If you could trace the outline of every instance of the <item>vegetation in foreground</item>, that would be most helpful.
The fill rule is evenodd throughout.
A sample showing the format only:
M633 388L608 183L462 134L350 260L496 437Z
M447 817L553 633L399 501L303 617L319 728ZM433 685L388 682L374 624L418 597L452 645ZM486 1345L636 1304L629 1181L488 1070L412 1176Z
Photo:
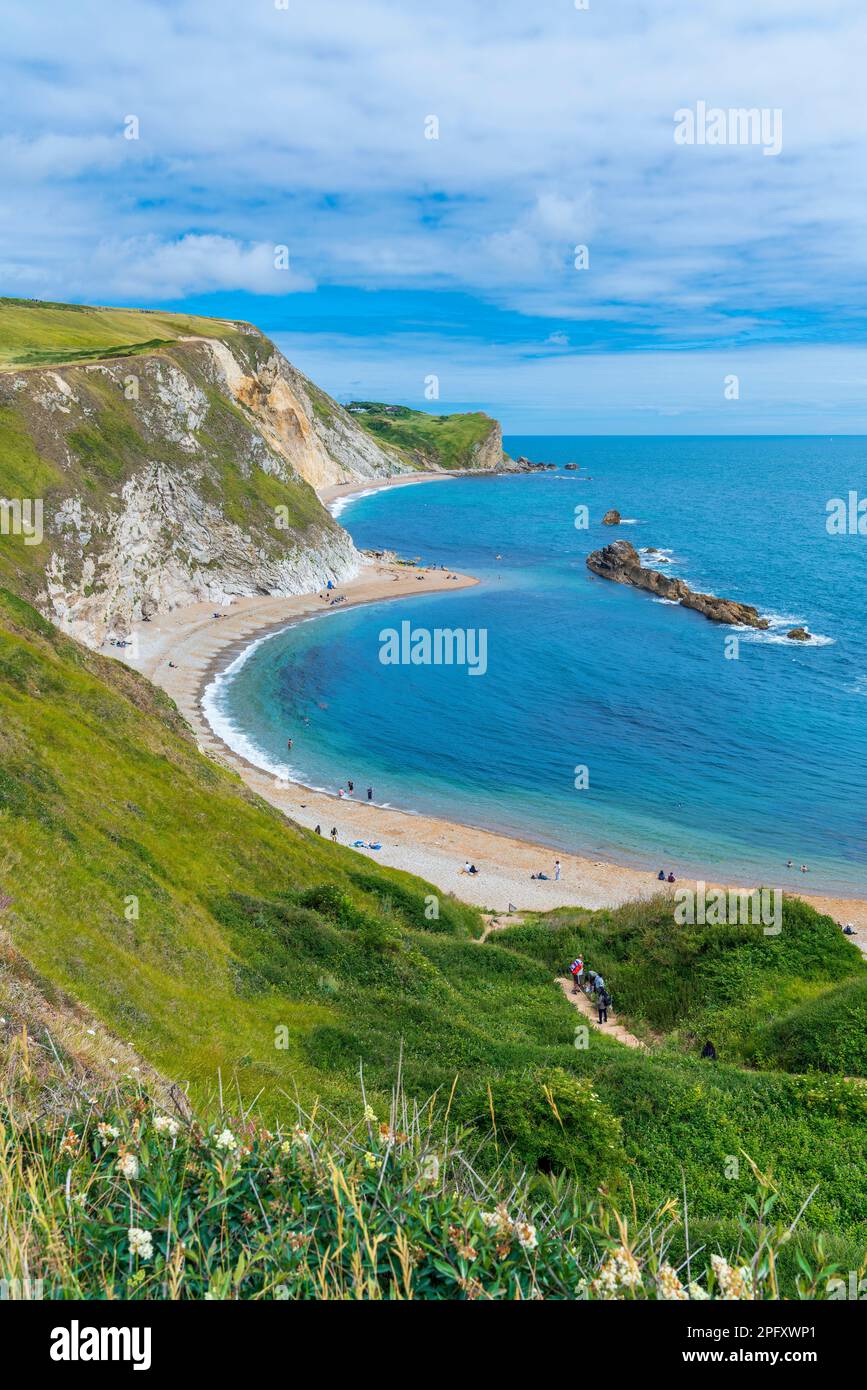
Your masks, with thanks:
M343 1124L299 1108L294 1125L270 1133L242 1110L233 1117L223 1111L209 1127L170 1113L130 1086L94 1098L85 1110L48 1125L22 1127L7 1107L0 1107L0 1187L5 1217L0 1233L0 1281L10 1297L145 1299L568 1299L753 1300L789 1295L806 1299L845 1296L849 1271L828 1259L820 1241L798 1257L794 1275L782 1274L798 1220L780 1221L772 1182L754 1170L754 1194L746 1199L738 1231L725 1251L690 1240L688 1210L673 1198L641 1221L628 1206L620 1212L603 1192L584 1199L576 1185L554 1180L532 1183L482 1175L473 1162L474 1137L449 1124L448 1106L436 1098L419 1108L397 1091L384 1115L367 1104L360 1118Z

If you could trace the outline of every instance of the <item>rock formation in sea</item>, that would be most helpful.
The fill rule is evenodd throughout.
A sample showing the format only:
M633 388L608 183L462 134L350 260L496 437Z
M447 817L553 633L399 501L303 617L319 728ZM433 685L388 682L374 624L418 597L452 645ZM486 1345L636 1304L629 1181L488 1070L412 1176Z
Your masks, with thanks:
M609 509L602 518L602 524L610 526L621 524L621 513L616 509Z
M788 631L786 635L788 639L798 641L810 641L811 635L804 626L798 626Z
M657 596L693 609L715 622L733 625L744 625L759 629L767 629L770 623L751 605L691 590L684 580L671 577L651 568L643 566L638 551L626 540L617 540L590 554L586 562L589 569L600 577L645 590Z

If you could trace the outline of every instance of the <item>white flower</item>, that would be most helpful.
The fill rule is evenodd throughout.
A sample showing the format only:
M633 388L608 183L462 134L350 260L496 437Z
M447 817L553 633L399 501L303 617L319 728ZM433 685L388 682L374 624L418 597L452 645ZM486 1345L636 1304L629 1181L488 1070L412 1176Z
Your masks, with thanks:
M118 1128L105 1122L100 1122L97 1126L97 1131L100 1137L105 1143L118 1138L119 1134Z
M518 1221L514 1223L513 1230L522 1248L528 1251L534 1251L538 1244L538 1240L535 1227L531 1223Z
M752 1273L748 1266L733 1269L723 1257L717 1255L711 1255L711 1263L723 1300L749 1300L753 1299L752 1280Z
M371 1106L367 1104L364 1110L364 1119L366 1123L372 1124L377 1122L377 1117L375 1112Z
M157 1133L166 1133L173 1139L178 1135L180 1128L179 1122L171 1116L159 1115L154 1120L154 1128Z
M702 1286L694 1281L689 1284L688 1289L690 1299L694 1301L708 1301L711 1297Z
M238 1146L237 1140L230 1130L226 1128L215 1138L215 1144L217 1148L231 1152L235 1151Z
M117 1168L123 1176L130 1180L136 1179L139 1174L139 1162L137 1157L133 1153L125 1152L120 1155L117 1164Z
M131 1253L138 1256L143 1260L148 1260L152 1258L153 1254L152 1234L148 1231L141 1228L130 1227L128 1231L128 1236Z
M659 1269L657 1275L657 1285L660 1299L667 1301L686 1301L689 1297L678 1276L670 1264L664 1263Z

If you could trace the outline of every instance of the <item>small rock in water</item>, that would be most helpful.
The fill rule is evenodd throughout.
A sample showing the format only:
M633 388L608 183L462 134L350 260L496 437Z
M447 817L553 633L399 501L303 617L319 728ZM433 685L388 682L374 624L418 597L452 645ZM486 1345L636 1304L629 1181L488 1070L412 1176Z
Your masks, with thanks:
M805 627L799 626L788 631L787 636L789 640L804 641L810 641L811 635Z
M619 525L621 522L621 515L619 511L615 509L609 509L602 518L602 524L607 525Z

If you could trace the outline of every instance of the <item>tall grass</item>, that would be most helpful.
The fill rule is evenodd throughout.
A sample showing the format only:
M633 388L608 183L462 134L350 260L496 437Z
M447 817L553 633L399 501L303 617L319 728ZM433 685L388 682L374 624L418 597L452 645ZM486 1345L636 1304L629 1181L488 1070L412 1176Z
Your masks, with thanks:
M690 1238L687 1196L672 1196L642 1222L628 1201L619 1211L603 1191L585 1195L564 1178L534 1179L510 1173L507 1162L486 1176L475 1162L478 1141L451 1121L449 1096L436 1095L423 1105L412 1103L398 1083L386 1112L375 1113L362 1090L356 1118L345 1122L326 1109L297 1107L295 1124L271 1133L242 1105L219 1098L213 1123L199 1123L183 1105L171 1116L142 1089L113 1087L56 1123L19 1123L10 1097L0 1106L0 1279L6 1296L60 1299L761 1299L781 1296L780 1260L800 1221L777 1221L773 1184L755 1168L755 1195L746 1201L739 1230L728 1249L709 1248ZM846 1273L829 1261L819 1242L810 1259L803 1257L788 1293L801 1298L829 1297L829 1281Z

